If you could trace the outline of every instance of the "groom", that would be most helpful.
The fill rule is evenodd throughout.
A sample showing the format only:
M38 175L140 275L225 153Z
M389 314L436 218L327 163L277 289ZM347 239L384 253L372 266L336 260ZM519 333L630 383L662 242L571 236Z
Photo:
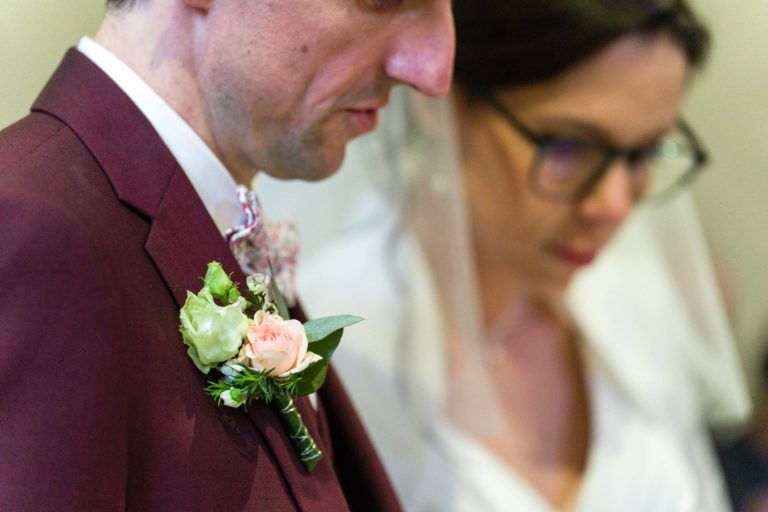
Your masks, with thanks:
M449 0L409 2L380 0L112 0L95 40L86 38L68 53L26 117L0 133L0 511L286 511L396 510L399 506L361 425L332 371L315 406L303 397L296 404L325 456L313 473L305 472L273 408L255 402L248 410L219 407L203 392L206 380L187 357L178 328L179 309L187 290L197 291L207 263L217 259L241 284L245 281L221 234L240 221L234 186L249 183L258 169L281 178L322 179L339 168L347 141L374 128L391 86L402 82L435 97L448 92L454 37Z

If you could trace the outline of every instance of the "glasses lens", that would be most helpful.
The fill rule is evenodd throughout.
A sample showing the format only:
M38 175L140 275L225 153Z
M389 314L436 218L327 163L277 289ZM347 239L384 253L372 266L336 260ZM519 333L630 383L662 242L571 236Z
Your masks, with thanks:
M607 156L604 149L581 141L564 139L556 139L540 144L538 158L534 165L533 180L533 185L540 194L553 199L568 200L575 198L601 169Z
M650 177L647 190L647 195L657 195L669 190L680 184L683 180L696 166L697 150L692 141L687 134L677 129L663 139L649 156L648 161L648 167L650 171Z

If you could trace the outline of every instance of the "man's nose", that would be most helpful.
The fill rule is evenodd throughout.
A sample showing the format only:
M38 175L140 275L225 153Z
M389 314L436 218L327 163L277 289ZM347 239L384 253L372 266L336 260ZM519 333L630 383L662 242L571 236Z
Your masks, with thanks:
M429 11L424 12L422 17L410 19L406 28L394 41L394 47L388 57L385 70L388 76L397 82L408 85L429 96L438 97L445 96L450 89L455 48L455 35L452 11L450 1L437 1Z

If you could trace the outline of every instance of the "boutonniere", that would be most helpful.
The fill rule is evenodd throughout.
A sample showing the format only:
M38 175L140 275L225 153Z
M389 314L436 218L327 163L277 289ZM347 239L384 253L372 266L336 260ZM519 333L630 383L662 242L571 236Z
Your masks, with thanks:
M322 453L309 434L293 401L294 397L308 395L317 391L324 382L329 361L340 341L344 328L360 321L359 317L348 315L325 317L302 323L289 317L285 303L276 284L263 274L254 274L247 278L247 290L242 294L217 261L208 264L203 287L197 295L188 291L186 301L180 312L181 331L188 354L199 370L206 374L214 370L221 376L217 381L210 381L206 391L219 404L235 408L248 406L251 401L260 399L276 407L305 467L311 472L322 457Z

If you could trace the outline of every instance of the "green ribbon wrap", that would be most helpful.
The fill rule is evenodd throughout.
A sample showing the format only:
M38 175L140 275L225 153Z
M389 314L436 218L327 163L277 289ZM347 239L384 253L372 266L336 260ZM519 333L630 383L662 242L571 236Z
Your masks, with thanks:
M274 403L285 427L303 464L308 472L312 472L323 456L322 452L316 444L309 433L291 397L288 393L278 393L274 398Z

